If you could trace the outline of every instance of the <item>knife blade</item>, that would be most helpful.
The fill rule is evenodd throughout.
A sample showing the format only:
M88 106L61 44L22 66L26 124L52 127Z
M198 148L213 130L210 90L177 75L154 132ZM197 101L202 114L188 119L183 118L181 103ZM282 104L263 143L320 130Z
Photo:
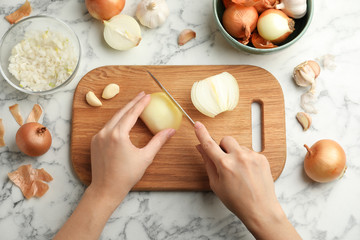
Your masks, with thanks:
M193 120L181 106L172 96L160 82L151 72L147 70L148 73L155 81L160 87L167 95L173 102L178 108L186 117L194 126L195 124L195 122Z

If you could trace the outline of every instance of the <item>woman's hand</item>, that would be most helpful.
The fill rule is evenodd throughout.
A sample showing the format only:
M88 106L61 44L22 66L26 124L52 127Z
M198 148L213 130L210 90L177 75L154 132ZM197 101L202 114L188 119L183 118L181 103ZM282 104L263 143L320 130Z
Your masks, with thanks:
M145 147L140 149L135 147L130 141L129 134L136 121L150 100L150 96L142 92L137 96L122 109L116 113L108 123L92 138L91 145L92 182L85 192L79 204L70 217L56 235L54 239L58 240L67 239L98 239L107 221L113 212L133 186L140 180L148 166L152 163L154 157L167 140L176 133L174 129L167 129L162 131L155 135Z
M204 125L196 121L195 128L195 132L201 144L196 147L203 157L211 188L230 211L237 215L258 240L266 237L268 239L300 239L300 237L288 220L279 203L275 194L274 185L268 161L265 156L257 153L239 145L237 141L232 137L225 137L220 141L220 146L212 139Z
M146 169L152 162L157 153L170 137L174 135L175 129L167 129L156 134L146 146L140 149L134 146L130 140L129 134L143 110L148 104L150 100L150 95L147 95L143 92L137 96L122 109L115 114L109 122L92 138L91 146L92 181L89 188L94 189L98 192L107 196L118 205L131 189L142 177Z

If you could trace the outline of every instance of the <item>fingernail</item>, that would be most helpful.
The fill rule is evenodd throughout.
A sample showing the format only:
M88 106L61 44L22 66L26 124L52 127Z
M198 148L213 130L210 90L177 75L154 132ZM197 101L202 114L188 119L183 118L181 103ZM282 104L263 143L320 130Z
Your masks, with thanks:
M168 132L168 136L169 138L175 135L176 131L175 129L170 129Z
M200 122L196 121L194 125L195 129L199 129L203 126Z
M201 144L199 144L195 146L198 151L201 152Z
M138 96L146 95L145 94L145 92L143 91L139 93Z

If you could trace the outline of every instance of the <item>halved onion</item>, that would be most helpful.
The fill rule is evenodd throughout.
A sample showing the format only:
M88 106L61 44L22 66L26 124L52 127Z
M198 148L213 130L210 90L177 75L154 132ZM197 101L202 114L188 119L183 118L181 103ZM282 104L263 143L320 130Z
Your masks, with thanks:
M213 117L223 112L233 110L237 106L239 99L239 87L237 81L231 74L227 72L223 72L223 73L212 76L200 81L194 83L191 90L191 98L192 102L196 109L206 116Z
M139 25L136 20L132 17L124 14L120 14L113 17L108 21L104 21L105 28L104 29L104 38L108 45L117 50L127 50L132 48L138 46L141 40L141 30Z

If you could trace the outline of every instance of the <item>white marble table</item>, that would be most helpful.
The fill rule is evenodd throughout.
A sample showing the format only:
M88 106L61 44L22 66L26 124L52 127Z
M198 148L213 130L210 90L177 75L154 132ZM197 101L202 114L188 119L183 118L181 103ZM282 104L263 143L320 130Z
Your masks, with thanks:
M82 47L82 62L76 78L64 91L45 96L30 96L21 93L11 87L0 76L0 116L7 128L6 139L8 146L0 149L0 239L50 239L66 220L77 204L85 188L74 174L70 161L71 104L74 90L81 77L93 68L104 65L172 65L247 64L259 66L268 70L278 79L284 91L286 110L287 148L287 160L283 173L276 182L276 193L289 218L304 239L360 239L360 93L359 71L360 67L360 5L357 0L341 1L316 0L314 17L311 26L301 40L282 52L264 56L252 55L237 51L226 42L215 25L212 13L212 0L184 1L169 0L170 16L161 28L154 30L142 28L143 40L137 48L124 52L115 51L108 47L102 37L102 24L89 16L83 1L61 0L57 1L31 0L33 15L46 14L58 17L68 23L76 32L80 39ZM226 209L214 194L190 192L136 192L128 195L123 203L114 213L103 231L102 239L254 239L243 224ZM304 143L310 145L322 138L329 138L339 141L346 151L348 170L341 180L326 184L318 184L309 180L303 172ZM38 158L30 158L20 153L15 144L14 135L18 127L8 111L8 106L18 102L25 117L35 102L41 104L45 111L42 121L53 133L53 143L49 152ZM313 116L313 125L309 131L303 132L294 115L300 110L299 99L304 90L294 84L291 78L292 68L304 60L320 58L328 53L334 56L335 70L324 69L318 80L319 95L317 105L319 113ZM30 164L38 168L44 167L55 178L50 184L50 190L40 199L25 200L19 189L8 180L7 173L23 164ZM0 0L0 36L10 27L4 16L24 1ZM177 47L177 34L185 28L193 28L197 33L197 38L182 47ZM138 1L128 0L123 13L133 15Z

